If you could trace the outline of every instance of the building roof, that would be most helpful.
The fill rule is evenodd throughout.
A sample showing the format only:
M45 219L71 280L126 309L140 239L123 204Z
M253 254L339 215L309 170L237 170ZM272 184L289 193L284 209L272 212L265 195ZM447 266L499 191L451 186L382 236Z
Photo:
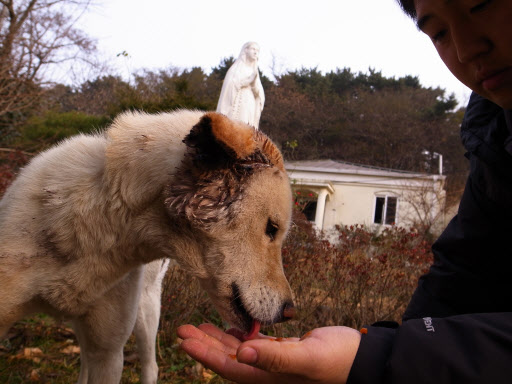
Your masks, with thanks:
M353 174L373 176L390 177L409 177L420 178L436 176L442 176L440 175L429 175L429 174L390 169L372 166L363 165L346 162L335 160L326 159L324 160L313 160L291 161L285 161L285 167L288 172L299 171L304 171L343 174Z

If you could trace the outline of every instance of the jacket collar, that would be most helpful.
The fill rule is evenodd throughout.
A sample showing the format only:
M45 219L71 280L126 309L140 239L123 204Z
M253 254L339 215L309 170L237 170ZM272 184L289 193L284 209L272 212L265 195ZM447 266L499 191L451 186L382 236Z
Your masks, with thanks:
M461 138L465 147L469 153L476 156L487 164L500 167L512 167L512 138L511 111L506 111L497 105L475 93L472 93L464 117L461 128Z

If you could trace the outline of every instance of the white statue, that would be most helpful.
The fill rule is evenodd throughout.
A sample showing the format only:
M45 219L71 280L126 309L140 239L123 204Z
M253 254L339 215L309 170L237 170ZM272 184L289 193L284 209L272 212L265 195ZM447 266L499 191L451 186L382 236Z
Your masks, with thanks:
M259 45L254 42L247 42L242 48L238 58L229 69L224 80L216 111L229 117L246 123L258 129L259 122L265 99L264 92L258 72Z

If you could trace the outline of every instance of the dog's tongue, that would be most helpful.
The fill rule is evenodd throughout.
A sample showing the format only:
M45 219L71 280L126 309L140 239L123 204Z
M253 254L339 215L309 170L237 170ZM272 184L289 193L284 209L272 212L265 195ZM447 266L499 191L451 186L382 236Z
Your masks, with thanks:
M244 341L255 339L258 334L260 330L261 326L261 324L258 320L254 320L254 318L251 325L251 331L250 329L249 333L244 334L243 337Z

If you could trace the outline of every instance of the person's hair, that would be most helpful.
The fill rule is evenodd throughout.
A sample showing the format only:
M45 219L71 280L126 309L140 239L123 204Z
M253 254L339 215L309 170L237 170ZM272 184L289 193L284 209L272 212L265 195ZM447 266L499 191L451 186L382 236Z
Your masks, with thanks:
M414 0L396 0L399 4L404 12L413 19L416 19L417 16L415 7L414 2Z

